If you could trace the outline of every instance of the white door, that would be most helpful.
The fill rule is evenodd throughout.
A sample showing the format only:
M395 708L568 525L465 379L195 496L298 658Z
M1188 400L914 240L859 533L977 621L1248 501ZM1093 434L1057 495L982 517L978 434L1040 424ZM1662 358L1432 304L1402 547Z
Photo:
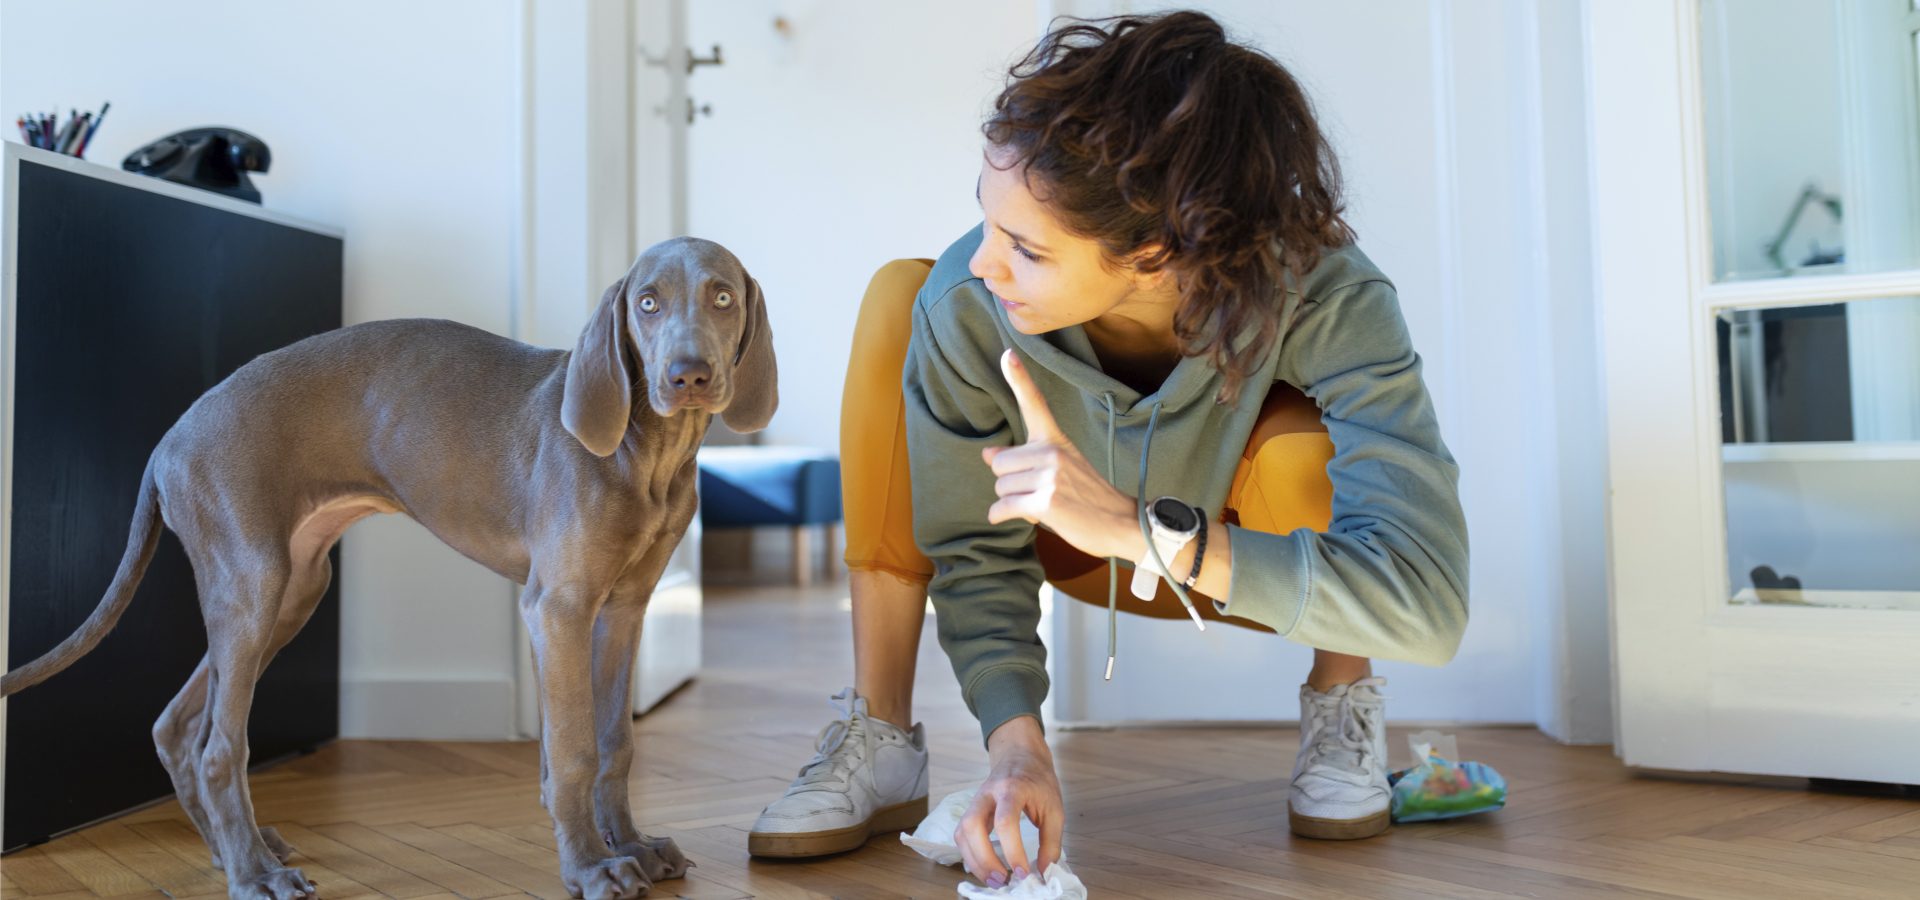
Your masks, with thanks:
M632 229L634 251L686 232L687 131L696 111L689 94L688 78L701 65L718 64L718 51L704 58L689 52L686 40L687 20L685 0L642 0L634 5L633 102L633 180ZM655 588L645 616L633 682L633 711L642 715L695 675L701 665L702 602L699 549L702 529L696 515Z
M1620 751L1629 765L1911 783L1920 778L1920 521L1920 174L1915 48L1920 19L1913 0L1612 0L1587 4L1590 47L1596 256L1609 424L1611 569Z

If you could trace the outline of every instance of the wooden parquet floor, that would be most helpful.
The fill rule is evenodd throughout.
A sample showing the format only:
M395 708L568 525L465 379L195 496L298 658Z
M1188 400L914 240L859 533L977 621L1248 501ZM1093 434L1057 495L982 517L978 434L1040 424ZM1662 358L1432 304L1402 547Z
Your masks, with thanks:
M1920 803L1897 792L1812 792L1804 781L1630 772L1601 747L1565 747L1526 729L1468 729L1458 733L1463 755L1495 766L1511 784L1508 809L1467 819L1403 826L1370 841L1330 843L1294 839L1287 831L1284 799L1296 738L1292 730L1129 730L1060 734L1055 747L1069 809L1067 853L1097 899L1418 898L1621 900L1625 898L1920 898ZM791 862L750 860L745 829L809 756L814 733L833 715L823 700L850 678L849 640L840 591L757 588L710 592L703 676L635 725L640 745L632 792L645 831L673 836L697 865L686 879L656 884L652 897L734 898L952 898L963 873L920 858L889 836L837 858ZM253 775L257 813L299 849L296 859L328 900L484 900L519 896L563 900L550 822L537 802L537 748L531 743L341 741L313 755ZM0 859L0 900L160 900L224 895L224 881L177 805L169 802ZM977 782L985 774L985 752L928 629L916 698L933 746L933 797Z

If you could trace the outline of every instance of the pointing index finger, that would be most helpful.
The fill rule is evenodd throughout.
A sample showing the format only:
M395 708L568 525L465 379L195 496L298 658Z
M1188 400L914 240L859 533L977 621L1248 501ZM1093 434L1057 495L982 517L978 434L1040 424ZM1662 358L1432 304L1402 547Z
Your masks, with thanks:
M1003 375L1013 392L1028 434L1028 443L1038 440L1056 440L1061 433L1044 399L1026 368L1014 351L1010 348L1003 352L1001 363Z

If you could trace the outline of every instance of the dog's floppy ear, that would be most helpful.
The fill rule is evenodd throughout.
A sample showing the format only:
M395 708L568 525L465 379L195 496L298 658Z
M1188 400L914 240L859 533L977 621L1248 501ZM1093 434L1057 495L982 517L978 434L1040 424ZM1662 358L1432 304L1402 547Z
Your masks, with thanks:
M606 457L619 447L629 424L634 374L637 365L629 336L626 290L627 279L623 277L606 291L580 337L570 360L563 390L562 421L565 428L596 456Z
M756 279L747 276L747 325L743 330L732 375L733 385L732 398L721 416L728 428L739 433L758 431L766 427L778 405L777 368L764 295Z

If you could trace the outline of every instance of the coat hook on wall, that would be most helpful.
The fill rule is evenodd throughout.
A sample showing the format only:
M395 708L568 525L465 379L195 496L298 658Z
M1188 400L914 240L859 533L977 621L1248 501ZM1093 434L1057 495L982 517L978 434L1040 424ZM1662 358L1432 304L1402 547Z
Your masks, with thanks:
M713 44L711 56L702 58L689 49L687 53L687 74L692 74L698 66L706 65L719 66L725 64L720 44Z
M686 49L686 72L691 75L699 65L717 66L725 64L720 44L714 44L710 57L700 57L690 49ZM645 46L635 48L647 65L665 68L667 64L667 54L656 57L646 51Z

